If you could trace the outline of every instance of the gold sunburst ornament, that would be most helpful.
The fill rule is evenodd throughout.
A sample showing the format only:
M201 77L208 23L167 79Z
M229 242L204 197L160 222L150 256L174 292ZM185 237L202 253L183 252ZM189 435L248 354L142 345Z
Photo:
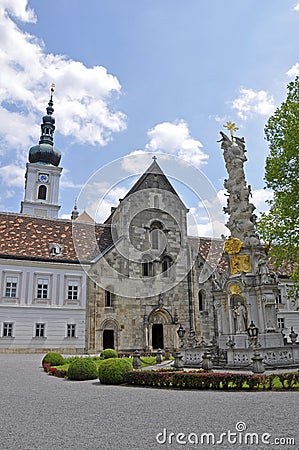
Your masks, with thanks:
M223 127L228 129L230 132L232 144L234 141L234 137L233 133L239 129L236 125L236 124L231 121L228 121L227 123L223 125Z

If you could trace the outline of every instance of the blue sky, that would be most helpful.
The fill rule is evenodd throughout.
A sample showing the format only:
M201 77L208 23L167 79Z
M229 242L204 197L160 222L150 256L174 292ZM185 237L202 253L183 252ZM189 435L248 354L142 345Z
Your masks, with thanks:
M235 121L239 128L237 135L245 137L247 149L246 175L254 194L253 200L258 212L266 208L265 201L271 194L263 189L264 163L268 152L263 130L268 117L285 98L287 85L299 72L299 3L295 0L84 0L53 0L49 2L34 0L0 0L0 53L1 69L0 94L0 210L18 212L24 191L24 170L30 146L39 140L41 116L45 113L51 82L56 84L54 103L56 123L55 144L62 152L61 165L64 169L60 188L61 217L68 217L83 187L96 170L136 151L126 174L144 171L151 159L142 155L141 151L154 152L164 169L160 152L189 161L208 178L220 202L224 204L223 183L226 173L218 139L220 131L227 120ZM182 188L183 199L196 217L199 234L210 234L211 228L202 215L203 192L200 200ZM107 213L109 201L115 205L128 186L121 182L113 194L110 190L102 215ZM105 194L109 181L104 179L99 196Z

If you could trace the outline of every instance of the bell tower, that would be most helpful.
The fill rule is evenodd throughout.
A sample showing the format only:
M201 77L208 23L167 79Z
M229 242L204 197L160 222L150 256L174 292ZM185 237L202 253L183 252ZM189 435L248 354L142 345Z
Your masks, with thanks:
M46 110L47 114L42 118L41 133L39 144L30 148L29 153L29 161L26 165L25 184L25 190L24 199L21 203L21 213L42 217L57 218L60 207L58 204L59 186L60 177L62 169L59 165L61 157L61 153L53 146L53 137L55 129L55 119L53 115L54 110L53 105L54 84L52 83L50 99Z

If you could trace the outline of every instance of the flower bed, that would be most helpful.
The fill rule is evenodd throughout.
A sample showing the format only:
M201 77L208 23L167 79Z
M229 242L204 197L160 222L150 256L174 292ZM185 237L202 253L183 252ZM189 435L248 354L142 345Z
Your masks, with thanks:
M51 364L49 363L44 363L43 366L44 371L48 373L50 375L55 376L60 378L64 378L67 376L67 372L66 370L62 370L55 367L51 367Z
M126 374L126 382L133 385L149 386L169 388L192 389L208 389L239 390L243 389L252 390L292 389L299 389L299 376L298 372L275 375L256 375L233 373L222 373L210 372L206 373L194 372L150 371L131 371Z

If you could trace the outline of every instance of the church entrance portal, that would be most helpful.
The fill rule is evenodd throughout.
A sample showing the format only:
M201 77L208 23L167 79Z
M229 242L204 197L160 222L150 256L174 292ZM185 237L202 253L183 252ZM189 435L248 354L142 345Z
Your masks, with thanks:
M105 329L103 332L103 349L105 349L109 348L114 349L114 330L110 329Z
M153 349L163 349L164 347L164 341L163 324L158 324L154 323L152 326L152 345Z

